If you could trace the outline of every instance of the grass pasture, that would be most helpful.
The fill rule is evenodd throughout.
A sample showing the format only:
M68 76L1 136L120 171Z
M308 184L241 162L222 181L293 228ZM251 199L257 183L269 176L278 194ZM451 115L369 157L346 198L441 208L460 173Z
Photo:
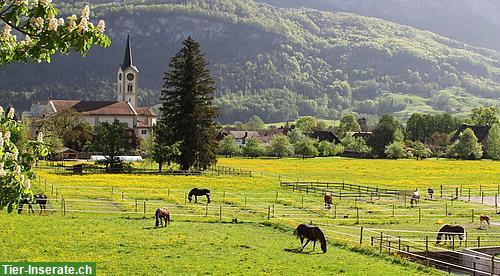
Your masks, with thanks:
M0 252L0 259L7 261L53 261L57 260L96 261L102 274L206 274L293 274L311 274L386 275L391 272L405 275L438 274L442 272L413 264L399 257L377 253L377 248L368 246L383 232L392 236L420 244L427 238L432 241L441 223L465 225L470 242L469 247L480 235L481 245L500 244L500 227L493 225L487 230L479 230L478 214L489 214L493 222L500 220L500 215L495 214L495 207L467 201L464 190L470 188L477 199L477 186L466 185L470 180L480 184L483 192L494 193L499 183L499 162L466 162L442 160L425 160L421 161L359 160L332 158L311 159L220 159L221 165L253 170L253 177L220 175L209 172L201 176L94 174L77 175L51 170L39 170L40 181L33 183L36 189L49 195L52 214L40 216L1 213L2 227L0 242L21 250ZM410 208L409 199L369 197L334 199L334 208L325 211L321 195L282 189L279 180L296 178L327 181L346 181L374 186L411 190L415 187L435 186L437 200L421 200L418 207ZM297 223L311 223L321 226L330 243L327 254L309 253L310 247L302 255L294 251L300 243L291 235ZM161 206L168 206L172 213L173 223L166 229L154 229L154 209ZM206 206L204 197L196 204L186 202L185 196L191 187L210 188L212 193L212 203ZM463 185L460 200L450 201L451 185ZM363 246L359 246L360 227L364 227ZM44 245L32 248L27 246L33 239ZM439 197L439 185L445 185L443 198ZM432 250L449 250L450 245L437 247Z

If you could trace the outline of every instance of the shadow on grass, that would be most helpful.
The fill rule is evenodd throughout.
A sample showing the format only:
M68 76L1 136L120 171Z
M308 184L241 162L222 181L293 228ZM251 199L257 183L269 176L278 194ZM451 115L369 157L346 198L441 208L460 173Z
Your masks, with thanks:
M285 248L284 251L286 252L298 254L312 255L315 254L322 254L321 252L307 251L302 251L298 248L289 249L291 248Z

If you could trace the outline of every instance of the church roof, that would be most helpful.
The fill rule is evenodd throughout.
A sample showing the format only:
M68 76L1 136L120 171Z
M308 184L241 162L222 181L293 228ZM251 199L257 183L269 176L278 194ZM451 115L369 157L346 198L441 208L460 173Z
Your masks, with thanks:
M130 34L128 34L127 37L126 47L125 50L123 63L120 66L122 70L124 70L130 67L131 67L138 71L137 66L136 68L133 64L133 58L131 45L130 40Z
M71 100L51 100L49 103L50 108L52 108L54 112L58 112L72 107L76 111L88 115L135 115L137 114L133 107L129 103L125 102L117 101L93 101Z
M136 107L135 109L138 115L141 116L156 116L156 114L148 107Z

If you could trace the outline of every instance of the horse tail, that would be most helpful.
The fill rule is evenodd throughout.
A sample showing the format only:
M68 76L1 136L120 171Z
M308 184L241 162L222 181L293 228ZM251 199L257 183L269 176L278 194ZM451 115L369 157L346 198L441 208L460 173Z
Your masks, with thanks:
M316 227L314 229L314 235L320 242L323 253L326 253L327 251L327 246L326 239L323 232L322 232L320 228Z
M168 209L167 208L166 212L167 210L165 218L167 226L168 225L170 224L170 213Z

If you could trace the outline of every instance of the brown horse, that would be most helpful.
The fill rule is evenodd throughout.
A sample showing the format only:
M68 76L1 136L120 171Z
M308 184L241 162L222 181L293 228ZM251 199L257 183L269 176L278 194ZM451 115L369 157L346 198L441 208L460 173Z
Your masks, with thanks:
M321 228L305 224L301 224L295 229L294 234L295 235L300 238L301 244L300 252L301 251L303 251L304 247L311 241L313 241L313 252L315 249L315 244L319 239L323 253L326 253L327 249L327 246L325 237L323 233L320 229ZM303 242L304 238L308 240L306 242L304 245Z
M485 215L480 215L480 218L479 219L482 226L485 221L489 226L490 224L490 220L489 216Z
M331 209L331 205L333 201L333 199L331 195L332 194L326 193L324 196L325 209Z
M167 226L170 222L170 214L169 210L165 207L161 208L158 208L155 213L156 220L156 224L154 225L158 228L160 224L162 228L163 226L164 228L163 222L165 222L165 226Z

